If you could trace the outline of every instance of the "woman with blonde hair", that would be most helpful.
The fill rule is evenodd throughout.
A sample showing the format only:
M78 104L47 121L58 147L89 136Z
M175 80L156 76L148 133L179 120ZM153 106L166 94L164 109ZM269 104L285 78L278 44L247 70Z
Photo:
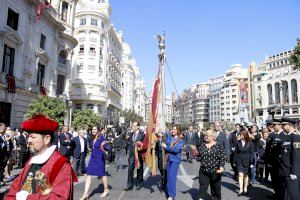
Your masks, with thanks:
M204 137L204 142L198 149L199 153L200 161L199 180L200 200L205 198L209 184L211 188L211 195L213 199L221 200L221 176L224 171L224 167L226 160L226 156L224 146L216 142L216 132L213 130L206 130Z
M101 127L99 131L97 126L92 127L92 137L93 139L90 144L91 154L87 169L87 174L85 186L85 190L83 196L80 200L85 200L89 198L88 193L90 187L91 181L92 176L102 177L102 179L104 187L104 191L100 196L100 198L105 197L109 194L108 183L107 177L105 171L105 154L109 147L107 142L105 140L105 136L104 138L105 129Z

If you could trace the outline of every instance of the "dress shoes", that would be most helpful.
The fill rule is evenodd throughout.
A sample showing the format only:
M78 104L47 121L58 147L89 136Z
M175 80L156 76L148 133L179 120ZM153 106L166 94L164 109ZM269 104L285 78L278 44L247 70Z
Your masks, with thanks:
M137 185L136 190L140 190L142 188L142 184L138 184L140 185Z
M127 187L122 190L126 191L129 191L133 189L133 187Z

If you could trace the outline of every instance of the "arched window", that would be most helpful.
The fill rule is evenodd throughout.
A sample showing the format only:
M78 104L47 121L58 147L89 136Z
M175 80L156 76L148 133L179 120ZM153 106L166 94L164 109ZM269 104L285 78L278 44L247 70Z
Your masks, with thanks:
M67 55L65 51L63 49L61 52L60 50L59 57L59 62L60 64L64 64L65 66L67 59Z
M291 89L292 99L292 103L298 103L298 95L297 82L294 78L292 81L291 79Z
M286 81L282 81L282 90L283 100L283 104L288 104L289 103L289 99L288 86L288 82Z
M281 103L280 92L280 86L278 82L276 82L275 85L275 102L276 104L280 104Z
M273 100L272 87L271 83L270 85L269 83L267 86L268 95L269 105L272 104Z

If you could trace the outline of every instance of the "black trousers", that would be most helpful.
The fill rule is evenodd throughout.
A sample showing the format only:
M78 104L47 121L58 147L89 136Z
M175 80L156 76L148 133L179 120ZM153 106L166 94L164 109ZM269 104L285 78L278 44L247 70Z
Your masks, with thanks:
M279 173L279 171L278 167L273 166L271 170L272 187L274 190L276 200L283 200L284 198L284 189L283 182L284 180L280 177L278 173Z
M167 179L167 174L166 169L163 169L163 160L161 156L159 157L158 158L158 168L162 177L161 182L161 187L164 188L166 187Z
M234 162L235 162L235 158L233 157L235 157L235 153L233 151L230 155L230 163L232 168L234 172L234 178L237 178L238 177L238 173L237 168Z
M86 167L85 163L86 153L80 153L80 154L79 158L73 158L73 169L77 175L81 174L85 174L86 172Z
M289 176L283 176L282 175L281 180L283 180L284 192L284 200L298 200L299 198L299 192L300 188L299 181L299 177L295 180L291 181Z
M10 156L10 152L4 152L6 151L0 153L2 154L1 156L2 158L0 161L0 182L3 182L4 174L4 170L7 164L7 162ZM2 156L3 155L3 158Z
M134 176L135 162L134 152L129 152L128 165L128 174L127 187L133 187L134 183L133 180ZM141 154L139 152L139 158L140 166L137 170L137 182L136 180L137 185L138 185L142 184L143 180L143 162Z
M201 199L205 199L207 193L208 187L210 184L211 190L211 195L212 199L222 200L221 199L221 174L213 173L211 174L204 172L203 173L201 169L199 171L199 183L200 187L199 189L200 193L200 197Z

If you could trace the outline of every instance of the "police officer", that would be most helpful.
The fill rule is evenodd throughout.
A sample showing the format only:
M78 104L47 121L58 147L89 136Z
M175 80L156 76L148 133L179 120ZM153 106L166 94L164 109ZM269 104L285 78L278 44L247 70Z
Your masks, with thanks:
M299 189L300 191L299 177L300 179L300 137L299 133L297 133L295 129L295 125L298 120L290 118L282 118L282 122L284 131L284 137L282 134L281 137L283 137L282 152L280 159L280 169L279 174L283 179L285 194L284 200L294 200L299 199L300 194Z
M267 140L266 149L267 153L266 151L267 164L270 169L271 178L272 182L272 189L273 187L275 193L274 198L280 200L284 199L284 191L282 182L279 178L278 173L279 175L279 168L280 164L279 163L279 159L281 151L281 141L280 134L283 134L283 128L282 130L281 120L277 119L273 119L275 120L267 120L267 126L270 132L271 131L272 131L269 136Z

